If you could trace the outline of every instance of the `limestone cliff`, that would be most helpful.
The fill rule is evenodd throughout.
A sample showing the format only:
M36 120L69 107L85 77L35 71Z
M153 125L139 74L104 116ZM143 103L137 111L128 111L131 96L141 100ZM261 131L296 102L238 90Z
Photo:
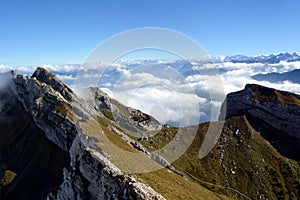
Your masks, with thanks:
M157 193L143 181L132 175L125 174L110 162L105 153L95 147L95 141L90 137L86 137L84 131L77 128L76 123L87 121L93 116L105 117L91 105L75 95L72 91L53 75L39 67L31 77L20 75L15 72L11 74L11 80L0 96L6 110L1 109L0 116L1 141L0 156L0 179L3 179L7 171L13 171L17 174L8 185L0 185L0 199L54 199L165 199Z
M245 115L253 127L282 154L287 157L299 160L300 156L298 152L300 152L300 96L292 93L277 90L254 84L247 84L244 90L228 94L226 100L223 104L222 109L223 110L221 118L230 118L234 116L238 116Z

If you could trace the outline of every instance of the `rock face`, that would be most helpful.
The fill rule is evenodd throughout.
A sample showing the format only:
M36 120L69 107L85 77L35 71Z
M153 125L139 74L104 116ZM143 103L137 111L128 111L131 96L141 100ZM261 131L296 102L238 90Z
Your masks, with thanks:
M17 174L14 180L6 186L0 185L0 199L54 199L165 199L141 180L123 173L106 158L101 150L94 148L94 142L84 135L83 131L76 128L76 121L85 121L95 115L103 117L94 107L78 97L56 77L42 68L38 68L31 78L13 73L11 81L4 91L1 90L1 103L5 101L5 106L1 106L0 119L0 137L1 141L0 154L0 181L3 177L5 171L10 170Z
M95 108L101 112L107 117L111 119L116 122L119 126L128 131L133 132L139 132L143 133L149 131L154 131L161 130L162 126L156 119L151 116L144 113L136 109L124 106L124 105L117 101L112 99L105 93L98 88L89 88L90 95L86 95L90 98L86 99L86 100L96 107Z
M33 73L32 78L35 78L40 81L48 85L52 85L50 86L56 91L60 93L66 100L71 101L72 99L72 95L70 94L74 93L56 77L50 73L46 70L42 68L37 68L37 70Z
M0 181L6 171L10 170L16 174L16 176L10 184L2 187L0 182L0 199L45 199L50 191L53 190L59 186L63 180L63 168L68 166L70 162L70 157L68 152L64 151L45 136L45 132L38 127L28 112L26 112L22 104L18 100L12 90L7 88L7 90L0 90L0 103L2 108L0 110ZM12 86L14 82L10 82L7 86L8 87ZM10 81L14 81L12 77Z
M164 199L162 196L158 195L155 191L140 180L132 176L123 174L118 168L111 164L109 160L97 151L87 148L82 144L82 140L78 137L76 138L70 151L71 157L71 168L64 170L64 181L57 193L51 193L48 199Z
M59 105L64 104L70 104L62 95L51 86L47 84L42 82L35 78L29 78L21 75L17 75L15 79L15 89L16 95L18 99L22 104L26 112L31 114L33 119L37 125L45 132L47 138L64 150L67 151L70 147L76 135L76 127L68 118L58 111Z
M298 152L300 152L300 96L292 93L277 90L253 84L247 84L244 90L228 94L226 100L223 104L222 109L223 111L220 118L224 118L224 114L226 119L236 116L245 115L252 126L282 154L287 157L299 160L300 156Z

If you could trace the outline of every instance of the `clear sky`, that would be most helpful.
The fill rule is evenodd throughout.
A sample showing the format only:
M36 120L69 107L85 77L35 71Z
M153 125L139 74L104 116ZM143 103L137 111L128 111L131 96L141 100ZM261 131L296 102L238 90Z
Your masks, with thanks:
M115 34L130 29L144 27L162 27L176 30L190 36L206 49L209 54L214 56L223 55L245 54L249 55L266 54L282 52L299 52L300 44L300 0L294 0L176 0L65 0L0 0L0 64L19 65L60 64L83 61L93 48L102 41Z

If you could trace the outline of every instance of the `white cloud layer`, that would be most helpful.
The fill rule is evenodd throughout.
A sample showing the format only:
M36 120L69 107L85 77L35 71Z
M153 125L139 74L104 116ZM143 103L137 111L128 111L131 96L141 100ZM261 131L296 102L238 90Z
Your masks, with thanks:
M126 105L136 108L149 114L155 117L162 123L167 123L171 122L180 125L184 125L213 120L217 120L220 107L224 99L224 95L233 92L243 89L247 83L253 83L281 90L284 90L300 94L300 84L293 83L289 81L274 83L254 80L250 77L257 74L264 74L274 72L281 73L291 71L295 69L300 69L300 61L290 62L282 61L276 64L258 63L233 63L229 62L209 63L195 60L191 61L192 65L189 69L188 74L182 74L186 71L176 61L160 60L140 60L136 61L124 60L112 64L102 63L89 63L83 66L77 64L63 65L45 65L41 66L53 72L69 86L74 84L74 81L80 79L79 83L86 83L86 86L94 86L98 85L111 96ZM29 75L34 71L35 67L19 67L18 71ZM2 64L0 67L0 72L12 70L11 66ZM82 73L77 74L77 70L83 70ZM219 75L215 73L217 68Z
M12 67L9 65L4 64L0 64L0 73L2 73L12 70Z

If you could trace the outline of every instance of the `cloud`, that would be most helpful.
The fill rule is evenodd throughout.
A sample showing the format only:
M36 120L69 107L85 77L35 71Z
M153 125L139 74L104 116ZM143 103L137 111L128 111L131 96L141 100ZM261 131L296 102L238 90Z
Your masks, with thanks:
M56 75L59 79L63 81L66 80L76 80L76 78L71 75L58 75L60 74Z
M193 69L200 73L193 74L177 81L165 78L161 75L146 73L131 74L130 71L123 68L121 81L117 82L118 91L112 91L114 97L123 103L139 109L149 114L152 106L159 105L165 109L165 114L164 119L172 121L179 121L183 118L189 118L195 121L200 116L202 121L217 120L219 114L212 110L219 110L224 98L224 94L241 90L249 83L253 83L281 90L284 90L300 94L300 85L287 81L275 83L271 83L266 81L256 81L250 77L256 74L263 73L280 72L280 73L300 68L300 62L281 62L276 64L258 63L233 63L229 62L221 63L212 63L204 64L193 61ZM201 73L204 69L214 69L216 68L220 70L220 76L218 80L218 75ZM164 87L151 87L147 88L143 87L146 83L155 83ZM131 101L128 101L128 95L131 96ZM155 116L155 113L150 113Z
M300 63L299 61L289 62L285 61L281 61L278 65L269 65L274 67L276 68L274 72L281 73L287 72L290 71L297 69L299 69L300 67Z
M204 114L200 112L200 105L208 102L207 99L199 97L193 92L192 88L189 89L185 87L183 91L183 89L180 81L157 77L152 74L143 72L139 73L131 73L127 71L111 93L112 93L112 97L120 101L124 104L141 110L148 114L152 115L162 123L172 122L182 124L180 125L185 125L189 123L195 123L199 122L199 117ZM159 107L161 112L153 112Z
M86 63L82 66L77 64L57 65L45 65L41 66L53 72L68 85L77 84L83 86L98 86L112 97L128 106L136 108L155 117L162 123L166 123L170 122L183 125L191 124L218 119L219 112L218 112L226 94L240 90L244 88L246 84L252 83L300 94L300 85L287 81L275 83L254 80L250 77L257 74L262 74L274 72L280 73L289 71L300 68L300 61L290 62L283 61L275 64L261 63L243 63L221 62L214 63L208 60L191 60L192 67L188 67L188 75L182 74L182 67L186 67L186 62L179 62L175 60L123 60L112 63ZM18 70L28 73L33 72L36 67L19 67ZM0 65L0 71L11 70L11 67L7 65Z
M4 64L0 64L0 73L8 72L8 71L12 70L12 67L9 65Z
M0 90L2 90L6 89L9 84L11 84L12 78L12 74L10 72L6 72L8 73L0 74Z
M263 74L275 72L280 73L291 71L300 68L300 62L289 62L283 61L277 64L266 64L256 65L244 63L237 63L242 65L239 68L236 63L232 64L236 67L232 68L222 74L221 75L226 94L240 90L244 88L247 83L252 83L261 85L281 90L289 91L295 93L300 94L300 85L289 81L280 82L276 83L271 83L267 81L256 81L250 77L256 74ZM228 67L233 65L227 64Z
M46 64L44 65L38 66L46 69L49 71L58 72L62 73L60 72L73 72L78 70L80 65L76 64L64 65L54 65Z
M13 77L11 73L9 72L5 72L7 73L0 74L0 90L1 94L2 92L7 90L10 84L12 84L12 79L13 81L12 77ZM2 94L0 102L0 111L1 113L4 107L7 102L11 101L11 99L9 98L7 98L7 94L5 95Z

